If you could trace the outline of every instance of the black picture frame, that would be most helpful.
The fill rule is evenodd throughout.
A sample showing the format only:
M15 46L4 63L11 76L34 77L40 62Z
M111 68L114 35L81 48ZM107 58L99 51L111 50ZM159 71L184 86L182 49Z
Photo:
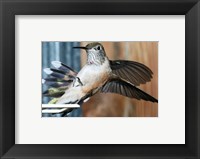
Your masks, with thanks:
M199 105L200 77L200 14L200 4L199 0L114 0L44 0L0 0L0 50L0 131L0 154L1 158L52 158L57 158L55 159L64 158L72 159L79 158L135 158L146 159L151 158L176 159L174 158L185 159L196 159L200 158L200 109ZM185 127L186 125L185 134L185 144L165 145L125 145L68 145L70 144L62 145L33 145L15 144L15 56L15 15L185 15L185 51L185 104ZM171 88L178 92L176 88Z

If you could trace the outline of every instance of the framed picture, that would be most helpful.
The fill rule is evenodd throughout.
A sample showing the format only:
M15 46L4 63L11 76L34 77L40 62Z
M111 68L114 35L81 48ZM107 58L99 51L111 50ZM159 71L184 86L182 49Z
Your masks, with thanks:
M25 1L11 0L9 1L1 1L1 41L0 45L1 51L1 76L0 85L2 89L0 98L1 104L1 158L8 158L199 158L199 102L198 98L199 84L199 78L198 74L199 68L199 15L200 6L199 1L181 1L177 0L169 1L101 1L68 1L42 0L38 1L30 0Z
M59 41L55 42L49 41L42 41L42 92L42 117L122 117L158 117L158 46L158 41L148 41L133 42L129 41L121 42L107 42L103 41L99 42L67 42ZM92 94L88 95L89 90L85 93L80 90L78 94L84 93L80 97L73 99L73 94L71 88L75 89L88 89L93 85L95 85L94 91L92 88ZM93 50L93 46L100 53L94 58L101 61L95 63L92 55L89 50ZM110 66L104 67L104 62L108 61ZM113 73L106 77L106 75L111 69ZM70 92L69 98L65 93L66 91ZM91 71L85 72L88 68ZM90 69L94 70L93 74ZM103 72L101 75L101 67ZM73 101L65 101L69 99ZM112 78L113 74L116 77ZM125 60L119 60L120 58ZM91 79L88 83L87 81ZM95 87L99 85L98 88Z

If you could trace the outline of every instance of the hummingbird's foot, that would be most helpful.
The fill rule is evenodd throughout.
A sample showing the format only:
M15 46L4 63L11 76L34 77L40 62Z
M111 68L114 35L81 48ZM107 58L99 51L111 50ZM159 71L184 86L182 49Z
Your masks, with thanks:
M78 76L77 78L76 76L76 80L75 80L73 85L74 87L83 86L83 84Z

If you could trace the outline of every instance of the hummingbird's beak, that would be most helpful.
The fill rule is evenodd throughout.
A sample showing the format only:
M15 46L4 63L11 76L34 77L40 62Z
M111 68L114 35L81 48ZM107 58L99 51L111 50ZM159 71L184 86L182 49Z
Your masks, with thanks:
M87 48L85 47L79 46L81 47L72 47L75 49L82 49L87 50Z

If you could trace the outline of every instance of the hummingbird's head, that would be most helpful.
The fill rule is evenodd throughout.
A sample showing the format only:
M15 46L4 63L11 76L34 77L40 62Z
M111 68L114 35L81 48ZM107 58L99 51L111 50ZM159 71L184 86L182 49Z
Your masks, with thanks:
M89 64L93 64L100 65L104 63L106 55L105 52L103 45L97 42L93 42L95 43L90 43L88 44L84 47L73 47L76 48L82 49L86 50L87 54L87 63Z

